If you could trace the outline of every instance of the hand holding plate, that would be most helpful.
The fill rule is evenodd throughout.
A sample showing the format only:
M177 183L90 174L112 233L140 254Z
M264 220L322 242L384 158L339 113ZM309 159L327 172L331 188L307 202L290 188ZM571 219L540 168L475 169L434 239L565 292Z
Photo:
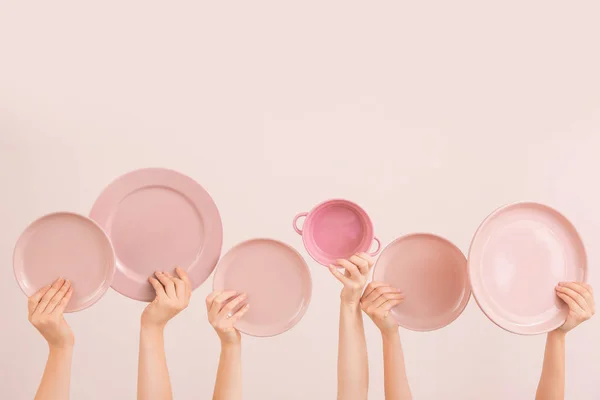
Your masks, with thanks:
M190 281L185 271L180 268L176 268L177 277L173 276L170 273L160 272L155 273L156 278L151 276L149 280L155 291L156 295L153 301L147 306L142 315L142 326L150 326L164 328L167 322L188 306L191 296L192 289Z
M561 282L556 288L557 296L563 300L569 307L569 313L566 321L558 330L566 334L568 332L583 322L591 318L595 313L595 304L593 296L593 289L589 284L580 282Z
M206 304L208 312L208 317L209 321L217 333L223 344L239 344L241 339L240 333L234 326L237 321L242 318L251 305L243 303L248 299L245 293L239 294L233 291L217 292L219 291L210 294L206 299Z
M74 343L74 336L64 317L63 313L72 295L73 290L69 281L62 279L58 279L51 285L47 285L30 297L28 302L29 320L48 342L50 348L59 348L72 347Z
M393 288L387 284L379 282L371 282L366 288L360 301L362 310L371 318L383 334L389 332L393 332L398 330L398 324L390 314L390 310L404 301L404 295L397 289Z

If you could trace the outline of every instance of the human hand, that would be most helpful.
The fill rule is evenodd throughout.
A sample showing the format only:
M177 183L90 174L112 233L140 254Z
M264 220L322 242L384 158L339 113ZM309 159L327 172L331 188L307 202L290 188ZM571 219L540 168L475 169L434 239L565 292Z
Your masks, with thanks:
M405 296L397 289L393 288L387 284L379 282L371 282L366 288L360 301L362 310L370 317L380 330L382 334L398 331L398 325L394 319L390 314L390 310L401 303Z
M247 297L245 293L239 294L234 291L228 291L222 292L214 291L206 299L206 303L208 314L208 320L217 333L223 345L232 344L239 344L241 341L241 336L239 332L234 326L237 321L247 312L250 306L249 304L243 304Z
M164 328L167 322L188 306L192 292L191 283L185 271L179 267L175 269L177 277L172 276L170 273L160 272L155 273L156 278L151 276L149 280L156 293L156 297L145 309L142 314L141 323L143 327L153 327Z
M365 253L360 253L350 257L347 261L342 259L336 261L337 264L345 269L344 273L340 272L332 263L328 267L331 273L344 285L341 293L341 302L353 306L359 306L362 293L367 281L369 273L373 265L373 261L371 257Z
M593 289L589 284L580 282L561 282L556 288L557 296L563 300L569 307L569 313L566 322L557 330L565 334L583 322L591 318L595 313L595 304L593 296Z
M69 281L61 278L56 280L53 284L45 286L29 298L28 303L28 317L33 326L39 331L46 340L50 348L66 348L74 346L74 336L63 315L65 309L72 295L73 290Z

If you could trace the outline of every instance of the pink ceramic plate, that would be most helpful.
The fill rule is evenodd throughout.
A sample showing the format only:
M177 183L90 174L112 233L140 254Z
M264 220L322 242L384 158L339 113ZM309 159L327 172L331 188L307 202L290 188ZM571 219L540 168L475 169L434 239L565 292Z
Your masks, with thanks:
M236 328L245 334L261 337L273 336L287 331L299 322L307 310L310 301L312 289L311 274L305 261L296 250L284 243L270 239L254 239L240 243L223 256L216 269L213 286L216 291L232 290L247 294L250 308L243 318L237 322Z
M148 281L148 277L156 271L173 271L175 265L187 270L194 289L202 284L212 272L220 256L222 241L222 226L220 216L216 206L209 194L197 183L190 178L177 172L164 169L142 169L123 175L108 186L98 198L91 211L91 217L102 226L111 239L117 258L117 268L112 287L125 296L142 301L150 301L154 299L154 292Z
M293 226L296 232L302 236L305 247L312 258L322 265L328 265L333 263L338 259L346 259L359 252L365 252L373 256L380 252L381 242L374 234L373 224L367 213L358 205L347 200L339 199L333 199L321 203L313 208L310 212L304 212L297 215L293 221ZM302 229L298 228L297 223L299 219L305 217ZM376 248L372 253L368 251L375 240Z
M29 225L18 240L15 248L13 262L15 276L20 287L27 296L31 296L41 288L61 277L70 280L73 288L73 295L65 311L70 312L78 311L90 306L100 299L110 286L115 272L115 258L110 241L101 228L93 221L86 217L74 213L60 212L44 216Z
M374 268L373 280L387 283L401 291L406 296L403 302L390 311L400 326L417 331L429 331L439 329L453 322L462 312L466 306L471 294L467 271L467 262L463 253L449 241L436 235L424 233L417 233L400 237L386 247L378 259Z
M555 287L559 281L585 281L587 273L587 259L583 244L574 226L557 211L545 205L534 203L517 203L500 208L492 213L481 225L473 238L469 254L469 272L474 296L481 309L494 323L510 332L527 335L545 333L555 329L565 322L568 309L555 294Z

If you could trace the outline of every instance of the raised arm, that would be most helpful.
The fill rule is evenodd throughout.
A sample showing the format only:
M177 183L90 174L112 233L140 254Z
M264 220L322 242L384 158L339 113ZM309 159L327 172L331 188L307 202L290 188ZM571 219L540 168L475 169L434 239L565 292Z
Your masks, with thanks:
M373 263L372 259L364 253L360 253L347 260L338 260L337 264L345 269L345 273L339 272L334 264L329 266L330 272L344 285L341 294L338 352L338 400L366 400L368 395L368 360L366 342L360 304L360 299Z
M563 300L569 307L569 313L566 321L564 325L554 331L548 333L546 343L542 373L536 395L536 400L564 400L565 392L565 342L566 334L571 330L594 315L595 311L595 306L592 287L585 283L569 282L567 283L560 283L556 288L557 296Z
M373 321L381 331L383 344L384 374L385 396L385 400L407 400L412 399L411 393L407 378L403 352L400 340L398 326L390 314L390 310L401 303L404 297L399 291L384 283L372 282L367 287L361 299L361 306L363 310Z
M168 321L188 306L191 295L191 284L185 272L180 268L176 268L177 278L168 273L159 272L155 273L156 278L150 276L149 280L156 293L155 299L147 306L142 315L141 322L139 355L138 372L138 400L172 400L172 392L164 348L164 329Z
M249 304L244 304L247 298L245 294L238 294L232 291L228 292L214 292L209 295L206 300L209 321L219 336L221 344L221 351L219 364L214 389L213 400L242 400L242 395L241 342L241 336L234 326L237 321L249 310Z
M46 286L30 297L28 302L29 320L47 341L49 348L49 353L45 369L34 400L68 400L70 396L70 384L72 357L74 342L74 336L64 318L63 313L72 295L72 289L69 281L60 278L51 285Z

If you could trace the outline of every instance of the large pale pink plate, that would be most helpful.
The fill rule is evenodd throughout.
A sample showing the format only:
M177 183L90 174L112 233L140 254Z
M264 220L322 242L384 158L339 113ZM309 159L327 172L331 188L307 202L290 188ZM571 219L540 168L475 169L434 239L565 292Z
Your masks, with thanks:
M545 205L527 202L506 205L495 211L485 219L475 234L470 247L468 266L474 296L481 309L494 323L510 332L525 335L546 333L557 328L565 322L568 310L555 293L555 286L561 281L585 281L587 277L587 258L583 243L574 226L559 212Z
M213 286L216 291L231 290L247 294L250 308L244 317L236 323L236 328L248 335L263 337L278 335L290 329L298 323L304 315L308 307L312 291L311 274L305 261L296 250L284 243L270 239L255 239L236 244L220 261L215 272Z
M427 233L415 233L400 237L388 245L381 254L374 268L373 280L387 283L401 291L405 296L404 301L390 311L400 326L414 331L429 331L439 329L451 323L462 313L468 302L471 293L468 278L466 257L454 244L439 236Z
M180 173L166 169L153 168L137 170L126 174L111 183L96 200L90 215L108 234L113 244L117 259L117 268L112 287L124 296L143 301L152 301L155 295L147 279L156 271L173 271L176 265L187 271L194 289L201 285L211 274L219 259L222 243L222 223L217 207L208 193L192 179Z
M71 280L73 295L65 311L72 312L87 308L99 300L110 286L115 272L115 256L109 239L98 225L89 218L74 213L58 212L41 217L28 226L19 238L15 247L13 261L14 273L19 286L26 295L30 296L46 285L60 278Z

